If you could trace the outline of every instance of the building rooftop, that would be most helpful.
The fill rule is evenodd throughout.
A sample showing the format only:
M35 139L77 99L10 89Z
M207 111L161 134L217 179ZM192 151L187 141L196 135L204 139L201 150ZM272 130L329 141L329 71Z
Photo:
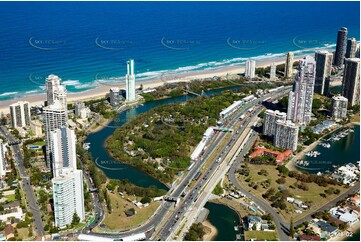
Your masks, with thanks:
M264 148L258 147L257 147L253 153L249 155L249 158L252 159L256 157L261 156L266 154L268 155L272 155L276 157L276 161L277 163L281 163L291 155L292 155L293 152L291 150L287 150L283 152L280 152Z
M321 241L321 240L320 236L310 235L300 235L299 238L300 241Z
M325 222L326 221L319 220L318 222L317 220L317 225L322 229L320 230L330 233L332 233L337 230L337 228Z

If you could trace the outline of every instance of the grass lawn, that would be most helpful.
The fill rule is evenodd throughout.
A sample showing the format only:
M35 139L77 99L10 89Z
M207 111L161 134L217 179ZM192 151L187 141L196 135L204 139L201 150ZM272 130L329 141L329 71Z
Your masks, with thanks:
M45 146L45 140L43 141L39 141L32 144L30 145L36 145Z
M160 204L160 202L156 202L152 201L148 207L138 208L132 203L123 198L117 193L113 194L112 193L108 193L111 200L112 208L112 213L110 214L106 212L105 214L105 218L102 223L107 227L104 229L117 230L121 230L130 229L138 226L142 224L152 216ZM135 208L136 214L130 217L127 217L124 212L131 208ZM134 197L130 197L130 200L134 200ZM124 198L127 198L126 193Z
M12 202L16 200L15 195L16 194L13 194L4 196L7 200L8 202Z
M323 192L331 186L322 187L314 183L306 183L309 189L306 191L297 188L294 185L297 181L295 178L286 177L286 183L282 184L287 188L291 195L291 196L304 202L308 201L312 201L311 209L303 210L303 214L294 213L295 210L300 209L292 204L286 202L287 207L285 210L281 210L277 209L286 221L290 221L291 214L295 221L305 216L319 208L331 200L335 198L347 190L347 189L341 186L337 185L332 187L341 191L339 195L334 195L336 194L329 195L325 198L320 196L320 193L325 193ZM279 173L276 169L276 166L268 165L260 165L248 164L250 171L251 182L255 182L258 186L257 190L256 190L249 186L245 180L245 176L238 175L238 179L241 184L254 194L263 200L271 204L271 202L262 198L262 194L263 194L270 188L275 188L278 192L280 184L275 181L280 177ZM269 187L265 188L260 184L263 181L269 180L271 181ZM267 171L268 175L258 175L257 173L262 169ZM289 187L291 186L296 188Z
M18 238L24 240L28 238L29 236L28 237L29 233L29 229L27 228L19 228L18 230L17 228L18 234Z
M245 240L248 241L252 239L255 241L263 241L267 240L268 241L276 241L278 240L276 232L270 231L245 231L244 236L245 234Z
M353 122L360 122L360 113L356 113L356 114L352 116L350 121Z

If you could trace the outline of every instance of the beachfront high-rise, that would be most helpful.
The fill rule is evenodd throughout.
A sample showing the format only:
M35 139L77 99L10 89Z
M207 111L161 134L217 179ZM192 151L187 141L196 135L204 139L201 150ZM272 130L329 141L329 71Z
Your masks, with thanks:
M270 67L270 79L275 79L276 77L276 67L275 63L272 63Z
M337 67L342 67L343 63L344 63L344 59L346 51L347 37L348 31L346 27L342 27L338 32L336 48L334 60L334 65Z
M43 109L44 121L45 138L46 144L46 163L48 168L51 168L51 164L52 156L51 152L52 150L52 145L51 138L52 132L63 127L67 127L67 111L60 102L56 100L52 105L48 106Z
M24 101L20 101L16 103L10 105L10 110L11 124L13 128L24 127L30 126L31 117L30 110L30 106L29 102Z
M349 38L347 41L347 45L346 49L345 58L354 58L355 56L355 55L357 48L357 42L355 38Z
M59 176L65 172L65 170L69 170L69 169L73 170L77 168L76 155L76 138L74 130L64 127L60 127L62 128L56 130L51 133L52 163L52 167L53 177Z
M79 217L82 222L85 217L84 202L83 177L82 170L72 170L60 176L54 177L52 180L52 188L53 194L54 210L55 226L60 228L64 228L72 222L75 212Z
M276 122L276 126L274 138L273 142L276 147L280 147L294 151L297 149L298 139L299 126L295 124L289 120L285 121L281 120L277 120Z
M298 71L293 86L293 90L289 93L288 108L287 115L287 119L292 120L294 123L306 125L311 121L312 106L314 89L316 64L314 58L310 56L303 57L303 59L299 61Z
M65 87L66 86L60 85L57 90L54 91L54 100L58 100L64 108L65 109L67 110L67 91Z
M315 53L316 69L315 84L314 91L322 95L326 95L328 94L329 84L331 73L333 57L333 54L327 51L318 51Z
M331 110L332 118L335 120L345 119L347 117L347 113L348 99L342 96L338 95L339 96L333 96L331 100Z
M67 108L67 91L65 86L61 84L61 78L53 74L50 74L46 79L46 88L47 102L47 106L51 105L57 100L63 105L66 110Z
M348 58L346 59L345 60L345 65L342 84L342 96L346 97L348 100L351 106L353 106L359 104L360 100L360 59L358 58Z
M270 110L269 109L265 111L264 116L263 131L263 135L269 136L273 136L275 135L276 127L276 121L279 120L285 121L287 116L286 113L278 111L277 109L276 111Z
M288 78L292 78L293 72L294 53L292 52L288 52L286 56L285 71L284 69L285 73L285 77Z
M47 106L52 105L55 99L54 96L55 89L56 91L61 84L61 79L57 76L53 74L50 74L46 79L46 88L47 102Z
M247 60L246 62L245 73L245 77L250 78L254 78L255 76L255 72L256 64L255 60Z
M131 60L127 61L127 65L126 84L126 101L134 101L136 98L136 89L135 82L134 65L134 61L133 59L129 59Z

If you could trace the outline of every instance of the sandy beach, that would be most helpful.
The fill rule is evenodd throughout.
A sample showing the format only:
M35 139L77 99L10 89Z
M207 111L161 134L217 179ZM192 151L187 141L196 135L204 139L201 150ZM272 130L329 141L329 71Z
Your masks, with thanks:
M244 73L244 65L240 65L238 66L234 66L224 67L217 69L209 70L195 71L177 74L172 73L166 74L161 77L157 79L149 80L145 80L137 83L137 88L141 84L143 84L143 89L150 89L155 88L162 85L167 82L189 81L195 79L201 79L208 78L216 76L222 77L235 74ZM87 100L103 98L108 93L110 88L116 86L120 88L125 88L125 84L117 85L108 84L103 84L99 82L99 86L93 89L88 90L83 92L75 93L68 93L67 99L68 103L73 103L77 101L87 101ZM44 105L44 101L46 100L46 96L44 92L43 94L30 95L23 97L10 100L0 101L0 112L5 114L9 113L9 105L18 101L29 101L31 106ZM277 64L276 65L285 63L285 58L277 58L274 57L270 58L265 58L261 60L256 60L256 67L265 67L269 66L273 63ZM299 56L294 59L295 62L299 60L304 56Z
M205 227L206 233L203 237L203 241L210 241L214 240L214 239L218 233L218 232L215 226L214 226L207 220L206 220L202 223Z

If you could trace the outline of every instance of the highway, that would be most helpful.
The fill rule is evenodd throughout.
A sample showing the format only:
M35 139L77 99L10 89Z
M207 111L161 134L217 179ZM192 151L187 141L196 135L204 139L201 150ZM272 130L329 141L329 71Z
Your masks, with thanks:
M192 181L193 178L196 174L201 168L204 164L208 157L213 153L216 148L222 141L227 134L223 132L217 132L208 146L206 150L200 160L196 162L192 169L187 173L180 183L174 184L167 195L171 197L180 197L184 191ZM134 229L123 231L117 234L101 233L96 233L88 230L94 226L90 226L84 230L86 233L97 236L101 236L109 238L119 239L125 236L133 235L134 234L148 232L156 229L158 225L162 222L170 210L172 206L169 202L163 201L161 205L156 212L145 224L138 227ZM252 107L265 98L269 97L274 94L269 94L252 102L242 107L245 113L248 108ZM231 128L233 124L237 121L239 117L239 112L238 114L231 115L232 119L224 123L225 127Z
M203 173L203 177L193 189L191 189L185 197L183 202L176 208L172 214L167 220L161 229L155 237L161 240L165 240L172 239L172 233L176 232L181 220L180 218L186 217L185 214L191 209L191 205L195 203L198 199L201 191L203 191L205 185L207 185L209 181L208 181L214 174L218 170L223 170L218 168L229 161L233 156L228 157L229 152L247 128L250 129L251 120L259 114L264 107L260 106L254 110L250 116L246 118L242 121L240 126L235 128L231 139L225 147L221 151L219 156L213 161L208 169ZM253 108L266 98L271 97L273 98L280 97L287 94L290 89L286 88L280 92L276 94L274 93L266 95L253 101L248 105L241 107L241 111L235 112L228 120L225 124L227 128L232 128L237 122L240 115L246 114L247 110L251 107ZM200 210L205 204L207 196L203 196L203 200L199 203L204 205L196 207ZM208 191L208 195L212 192ZM217 185L213 183L214 186Z
M38 203L37 202L36 196L32 188L30 180L26 170L23 163L23 159L21 151L21 144L17 144L11 146L11 147L15 161L15 164L20 175L21 185L26 196L27 206L33 214L34 223L35 229L37 234L41 236L45 235L44 225ZM15 142L16 139L13 136L4 126L0 126L0 132L7 138L9 142Z

